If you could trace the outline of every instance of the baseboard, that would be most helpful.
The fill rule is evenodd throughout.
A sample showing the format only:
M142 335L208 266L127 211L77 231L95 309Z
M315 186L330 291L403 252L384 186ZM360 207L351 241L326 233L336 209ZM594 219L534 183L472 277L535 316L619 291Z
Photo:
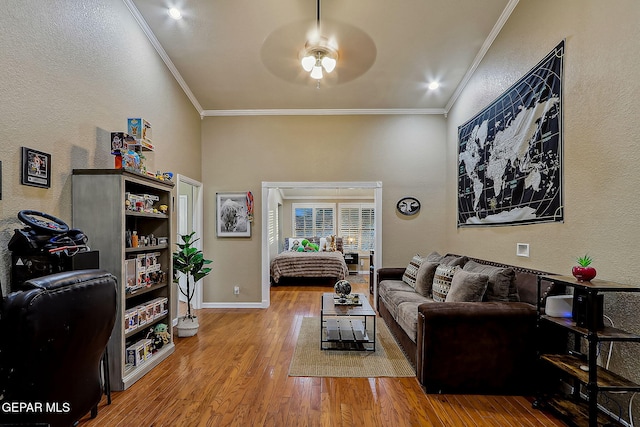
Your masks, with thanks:
M235 303L231 302L213 303L203 303L201 308L246 308L259 309L268 308L268 304L267 306L265 301L261 302L241 302Z

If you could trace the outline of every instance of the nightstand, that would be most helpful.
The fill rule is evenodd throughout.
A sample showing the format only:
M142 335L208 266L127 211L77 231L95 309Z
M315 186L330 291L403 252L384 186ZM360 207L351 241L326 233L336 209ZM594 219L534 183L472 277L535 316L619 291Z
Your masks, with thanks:
M358 274L359 253L344 253L344 258L349 270L349 274Z

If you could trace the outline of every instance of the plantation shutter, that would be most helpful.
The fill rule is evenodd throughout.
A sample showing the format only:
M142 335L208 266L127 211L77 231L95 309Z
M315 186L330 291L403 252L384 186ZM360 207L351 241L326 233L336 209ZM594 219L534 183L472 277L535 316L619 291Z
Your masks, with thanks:
M363 251L369 251L374 249L375 239L375 214L374 216L375 209L372 207L361 207L361 238L360 249Z
M299 238L309 237L313 236L313 207L295 207L294 210L294 237L301 237Z
M333 207L329 208L315 208L315 232L314 236L325 237L334 234L334 208Z
M360 227L360 222L359 218L360 214L358 207L346 207L340 206L340 228L339 233L343 240L343 246L345 251L357 251L359 247L360 233L359 229Z
M292 203L293 213L293 237L305 238L316 237L324 237L335 234L335 204L326 204Z
M375 235L374 206L370 204L339 204L339 234L343 239L344 251L367 251L374 248Z

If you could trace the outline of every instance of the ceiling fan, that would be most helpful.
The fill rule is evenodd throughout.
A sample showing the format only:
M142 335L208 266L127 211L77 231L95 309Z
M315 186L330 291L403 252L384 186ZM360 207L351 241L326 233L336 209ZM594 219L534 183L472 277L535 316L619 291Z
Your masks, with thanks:
M266 38L261 50L261 58L263 63L270 72L280 78L292 83L307 85L314 85L319 88L321 81L323 86L328 87L348 82L364 74L374 64L377 52L373 40L363 31L348 23L327 19L320 20L321 0L316 0L316 19L293 22L275 30Z
M310 77L319 82L323 77L323 72L330 73L334 70L337 63L338 55L338 47L335 40L330 40L326 37L322 36L322 32L320 24L320 14L321 0L317 0L316 32L305 44L304 50L302 54L301 63L302 67L306 72L310 72Z

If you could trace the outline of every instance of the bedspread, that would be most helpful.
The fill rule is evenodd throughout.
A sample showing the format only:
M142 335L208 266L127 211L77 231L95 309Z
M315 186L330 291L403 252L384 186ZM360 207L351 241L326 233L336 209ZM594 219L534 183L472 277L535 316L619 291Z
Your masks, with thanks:
M339 280L344 279L348 273L348 269L341 252L282 252L275 257L271 262L270 269L270 273L275 283L278 283L281 277L333 277Z

